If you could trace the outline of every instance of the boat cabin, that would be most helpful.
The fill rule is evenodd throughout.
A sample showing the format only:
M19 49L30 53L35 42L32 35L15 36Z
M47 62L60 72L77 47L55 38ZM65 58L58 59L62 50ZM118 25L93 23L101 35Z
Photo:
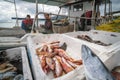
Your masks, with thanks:
M76 17L78 17L78 20L80 20L80 18L82 15L83 14L87 12L88 11L92 11L94 3L93 5L93 1L87 0L77 0L79 1L74 1L73 3L73 1L65 4L61 6L67 8L68 12L68 16L72 16L72 18L70 18L70 21L71 23L74 22Z
M87 26L92 27L89 29L94 29L96 25L99 25L100 23L100 10L99 8L101 4L105 4L105 8L104 13L106 17L106 4L110 4L109 5L108 9L109 8L108 12L109 10L109 16L111 16L110 12L112 11L111 6L111 1L109 0L70 0L72 1L65 3L67 4L62 5L61 7L67 8L68 15L70 18L69 17L70 23L74 23L74 22L78 24L75 24L79 26L77 27L81 26L85 26L83 27ZM86 22L81 22L84 21Z

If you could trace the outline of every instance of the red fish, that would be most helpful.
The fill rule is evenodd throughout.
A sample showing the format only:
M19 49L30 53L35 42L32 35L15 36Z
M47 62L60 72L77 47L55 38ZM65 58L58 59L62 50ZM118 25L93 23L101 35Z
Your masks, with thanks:
M55 62L55 73L56 77L58 77L62 75L63 74L63 70L61 65L59 61L56 57L53 58Z
M50 73L50 69L48 65L46 65L43 69L43 71L47 74L49 71Z
M40 55L39 58L41 65L41 66L43 70L46 65L46 59L44 55Z
M61 64L63 68L63 69L65 72L66 73L70 72L71 71L75 69L69 64L68 63L62 56Z
M54 51L58 53L58 55L65 58L66 60L73 61L73 59L68 55L67 54L64 50L60 49L55 49Z
M79 65L76 64L72 62L67 60L68 63L74 68L78 67Z
M46 62L50 69L53 70L55 69L55 63L53 59L49 57L46 57Z
M81 65L82 64L82 60L75 60L71 61L71 62L77 65Z

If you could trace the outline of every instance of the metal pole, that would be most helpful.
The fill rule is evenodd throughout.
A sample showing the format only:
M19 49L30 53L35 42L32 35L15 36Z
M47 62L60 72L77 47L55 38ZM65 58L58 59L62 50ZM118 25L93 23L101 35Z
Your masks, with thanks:
M61 11L61 6L58 13L58 14L56 18L56 21L58 19L58 15L59 15Z
M100 15L99 4L97 4L97 18L101 16Z
M68 17L70 21L70 11L71 5L68 9L69 13L68 11Z
M109 0L109 21L111 21L111 5L110 7L111 3Z
M106 0L105 1L105 6L104 11L104 15L106 18Z
M109 17L111 13L110 10L110 4L111 2L109 0Z
M77 24L76 26L77 18L76 16L74 23L74 32L76 32L76 28Z
M57 14L44 12L37 12L39 13L35 15L43 14L47 14L54 15L59 15ZM63 15L60 14L59 16L64 16L72 18L77 18L73 16ZM93 19L95 18L91 18L81 17L76 17L78 18L89 19Z
M95 12L96 14L95 9L95 2L97 1L94 0L93 3L92 16L93 19L91 21L92 26L91 29L95 29Z
M16 1L14 0L15 11L16 15L16 22L15 26L19 26L18 22L18 18L16 5Z
M84 30L86 31L88 27L87 23L87 19L86 14L87 10L84 11L85 15L85 24L84 28L85 26Z
M36 14L38 14L38 4L38 0L36 0ZM36 23L36 29L37 27L36 31L38 32L38 15L36 17L37 22Z
M112 8L112 2L110 3L111 7L111 17L113 20Z

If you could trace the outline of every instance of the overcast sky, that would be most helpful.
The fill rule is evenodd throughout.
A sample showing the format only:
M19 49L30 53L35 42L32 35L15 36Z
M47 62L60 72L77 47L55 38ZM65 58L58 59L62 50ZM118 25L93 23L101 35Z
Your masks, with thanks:
M11 3L15 0L9 0L3 1L5 0L0 0L0 22L3 21L3 22L6 21L10 21L11 19L11 17L15 17L15 8L13 3ZM25 17L27 13L28 14L30 14L33 18L36 10L35 9L35 4L33 3L31 3L19 0L16 0L17 4L18 17ZM58 7L54 6L50 6L44 5L44 11L47 12L57 13L59 9ZM113 11L117 11L120 10L120 0L111 0L113 4L113 5L112 8L113 6ZM100 9L102 13L101 13L103 16L104 6L103 4L100 8ZM39 5L39 11L43 11L43 5ZM40 16L38 17L42 17L44 16Z
M112 2L112 10L115 11L120 11L120 0L111 0ZM101 11L101 15L104 15L104 5L101 5L100 9ZM108 6L106 7L108 8ZM109 9L107 9L107 10L108 10Z
M11 17L15 17L16 16L15 13L15 8L13 2L13 0L9 0L5 1L4 0L0 0L0 21L3 21L4 22L8 20L9 22L11 19ZM24 1L16 0L17 9L18 15L18 17L22 17L23 18L27 15L25 14L30 14L32 18L33 17L34 17L36 11L35 8L36 10L36 5L33 3L26 2ZM55 6L42 5L39 4L39 11L43 11L43 6L44 6L44 12L49 12L54 13L58 12L59 8L60 7ZM39 14L39 17L44 17L42 15L40 16Z

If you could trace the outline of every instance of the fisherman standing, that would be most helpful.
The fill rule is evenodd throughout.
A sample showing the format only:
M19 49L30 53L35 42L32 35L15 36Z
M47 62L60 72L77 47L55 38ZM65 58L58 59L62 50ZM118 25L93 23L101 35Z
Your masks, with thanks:
M46 20L45 21L44 25L39 25L44 29L43 33L48 34L53 33L52 24L51 18L50 18L49 14L45 13L44 16Z
M27 15L26 17L22 22L21 26L23 30L25 30L26 33L30 33L32 28L33 22L33 21L30 16L31 15Z

